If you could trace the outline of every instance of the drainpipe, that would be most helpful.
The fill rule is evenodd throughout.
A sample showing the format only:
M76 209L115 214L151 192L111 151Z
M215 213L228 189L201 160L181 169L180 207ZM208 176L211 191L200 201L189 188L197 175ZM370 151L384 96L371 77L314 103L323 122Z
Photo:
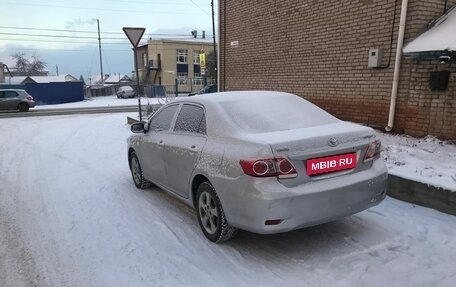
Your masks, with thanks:
M400 71L402 52L404 36L406 21L408 2L408 0L402 0L401 14L399 28L397 45L394 70L392 90L389 113L388 124L385 128L386 131L389 132L393 129L395 113L397 94L398 90L398 86Z

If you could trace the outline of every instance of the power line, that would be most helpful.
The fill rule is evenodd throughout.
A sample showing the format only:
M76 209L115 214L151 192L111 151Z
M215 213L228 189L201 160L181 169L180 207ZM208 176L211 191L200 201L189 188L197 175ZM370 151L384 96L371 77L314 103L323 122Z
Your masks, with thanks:
M41 31L54 32L80 33L98 34L97 33L97 31L77 30L54 29L50 28L40 28L28 27L6 26L0 26L0 29L21 30ZM161 33L150 33L146 34L149 36L182 37L187 37L190 35L188 34L181 34ZM118 35L124 35L124 33L120 32L101 32L101 34ZM123 38L109 38L112 39L126 39L122 37ZM211 35L210 34L206 34L206 36L210 37ZM106 39L108 38L103 38Z
M136 3L142 4L159 5L177 5L188 6L191 4L179 2L160 2L142 1L123 0L106 0L104 1L123 3L129 3L127 4Z
M13 33L8 33L0 32L0 35L22 36L42 37L61 38L80 39L98 39L97 37L77 36L71 36L59 35L39 34L33 34ZM106 38L108 37L102 39L113 40L128 40L125 38Z
M90 52L94 50L92 49L72 49L54 48L56 49L48 48L23 48L17 47L11 48L5 47L1 47L0 50L15 50L13 51L21 50L34 51L38 50L53 51L62 51L67 52L65 51L72 52ZM131 49L121 49L123 50L117 49L103 49L103 51L110 52L131 52Z
M188 0L192 3L207 15L211 16L210 15L210 14L197 4L192 0Z
M203 15L200 13L191 13L187 11L185 12L167 12L154 10L154 11L137 10L115 9L104 8L84 7L71 6L55 5L44 4L30 3L18 3L6 2L2 2L2 4L11 5L24 6L31 7L29 6L46 7L55 8L74 9L83 10L98 11L102 11L107 12L105 11L115 12L126 13L161 14L166 14L187 15Z
M4 29L23 30L29 30L42 31L61 32L83 33L86 33L97 34L97 31L77 30L54 29L47 28L43 28L23 27L3 26L0 26L0 29ZM124 33L120 32L101 32L104 34L109 34L124 35Z
M62 43L82 44L97 44L98 46L98 43L94 41L95 42L81 41L65 41L42 39L28 39L8 38L0 38L0 41L23 41L42 42ZM104 45L132 45L129 43L109 42L108 42L103 42Z

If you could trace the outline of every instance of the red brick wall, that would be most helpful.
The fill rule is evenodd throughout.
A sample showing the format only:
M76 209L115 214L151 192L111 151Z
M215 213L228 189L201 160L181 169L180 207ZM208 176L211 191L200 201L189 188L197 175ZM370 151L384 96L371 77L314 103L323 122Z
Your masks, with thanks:
M374 126L385 127L388 119L401 0L395 8L395 0L363 0L341 1L330 0L292 1L256 0L249 1L227 0L220 3L219 15L221 31L220 35L221 73L220 86L222 90L237 90L252 89L279 90L295 93L315 103L342 119L365 123ZM429 74L437 63L422 63L403 58L399 87L395 131L418 135L431 134L456 139L455 122L446 118L456 118L454 76L454 68L448 92L430 92L428 85ZM424 29L428 23L443 13L444 0L409 0L405 43ZM380 48L383 53L383 66L387 65L391 56L391 65L384 69L371 69L367 67L369 48ZM431 108L419 108L419 115L409 114L416 108L417 96L420 103L427 102ZM394 9L396 13L392 50L390 44ZM231 41L238 41L239 47L231 47ZM448 0L448 6L456 5L456 0Z

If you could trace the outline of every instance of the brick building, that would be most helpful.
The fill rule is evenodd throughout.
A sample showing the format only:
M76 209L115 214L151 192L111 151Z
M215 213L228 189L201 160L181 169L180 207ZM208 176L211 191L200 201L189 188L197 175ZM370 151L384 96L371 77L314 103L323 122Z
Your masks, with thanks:
M268 90L279 90L297 94L318 105L341 119L368 124L375 127L384 128L388 121L402 0L355 0L351 1L321 0L285 1L261 0L243 1L239 0L219 1L220 47L220 75L219 84L221 90L263 89ZM418 136L430 134L446 138L456 139L456 63L441 64L438 57L420 57L415 54L402 57L393 131ZM456 0L408 0L404 44L409 43L427 28L428 24L456 4ZM429 86L431 72L450 71L448 87L442 91L434 91ZM377 68L368 68L369 51L374 48L379 49L382 59Z

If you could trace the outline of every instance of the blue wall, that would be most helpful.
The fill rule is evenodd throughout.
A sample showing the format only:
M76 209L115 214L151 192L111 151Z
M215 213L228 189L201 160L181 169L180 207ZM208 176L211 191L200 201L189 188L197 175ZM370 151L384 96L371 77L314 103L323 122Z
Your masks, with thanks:
M0 88L25 89L34 99L37 105L52 104L57 104L84 101L83 86L83 82L56 82L54 83L27 83L23 85L0 85Z

